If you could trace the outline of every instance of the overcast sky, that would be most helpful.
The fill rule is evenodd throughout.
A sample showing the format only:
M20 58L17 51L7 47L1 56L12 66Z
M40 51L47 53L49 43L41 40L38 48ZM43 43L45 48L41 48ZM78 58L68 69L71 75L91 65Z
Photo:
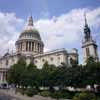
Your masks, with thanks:
M69 52L71 49L72 48L77 48L79 52L80 63L82 63L82 47L81 49L82 44L84 23L84 12L86 12L87 16L88 23L91 29L91 32L94 39L96 40L99 47L99 50L97 51L100 51L100 0L0 0L0 45L0 55L2 55L7 52L8 49L12 50L14 47L15 42L23 29L28 16L32 14L34 19L34 23L35 27L39 30L40 34L45 45L45 51L50 50L62 48L66 48ZM99 53L100 55L100 52L98 52Z

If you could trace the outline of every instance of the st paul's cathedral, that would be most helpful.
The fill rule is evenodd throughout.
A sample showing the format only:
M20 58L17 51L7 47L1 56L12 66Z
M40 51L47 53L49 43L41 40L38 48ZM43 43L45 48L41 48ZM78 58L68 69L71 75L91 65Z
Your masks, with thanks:
M60 65L64 64L70 67L72 64L72 60L73 62L78 64L78 50L75 48L74 48L69 52L64 48L59 49L50 51L48 52L44 52L44 44L42 40L39 32L35 27L34 25L32 16L30 16L27 21L27 25L24 30L23 29L19 36L19 37L15 43L16 51L15 53L11 53L7 52L5 55L0 58L0 82L6 82L7 72L11 66L12 65L16 63L22 57L24 58L27 64L29 64L31 62L37 66L38 68L42 68L43 64L46 62L47 62L56 66L62 66ZM90 29L87 23L86 17L85 19L84 36L84 40L82 44L83 54L83 58L85 63L86 61L89 56L93 56L94 57L97 62L99 58L98 59L97 46L96 41L93 40L92 37Z

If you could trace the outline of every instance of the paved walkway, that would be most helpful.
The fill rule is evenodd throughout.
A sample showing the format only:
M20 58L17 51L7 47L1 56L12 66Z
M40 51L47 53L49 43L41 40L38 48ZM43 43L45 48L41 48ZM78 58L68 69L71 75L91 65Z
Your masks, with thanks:
M21 100L21 99L13 97L8 95L2 94L0 94L0 100Z
M12 90L1 90L0 88L0 95L2 93L6 95L8 95L12 97L17 98L16 100L19 98L19 100L55 100L57 99L53 99L49 97L44 97L37 95L36 95L33 97L27 97L25 94L24 96L19 93L15 94L16 93ZM67 99L59 99L62 100L69 100Z

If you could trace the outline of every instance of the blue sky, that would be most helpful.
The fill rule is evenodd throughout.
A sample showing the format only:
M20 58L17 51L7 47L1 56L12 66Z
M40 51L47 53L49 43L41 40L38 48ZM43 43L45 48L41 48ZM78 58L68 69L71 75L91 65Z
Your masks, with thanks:
M23 18L25 18L28 14L32 12L32 14L35 16L33 17L40 18L42 17L41 13L44 12L49 12L50 14L50 16L58 16L71 10L71 9L80 8L92 8L99 7L100 5L100 0L0 0L0 10L4 12L15 12L17 16L19 16Z
M7 51L8 47L9 48L12 50L14 47L15 49L14 44L18 37L20 33L23 29L25 23L28 16L32 14L33 15L35 27L40 31L40 34L44 43L45 43L45 50L50 50L62 48L67 48L65 49L71 50L71 48L77 48L79 51L79 55L80 63L82 63L82 52L81 45L83 37L84 18L83 15L85 11L87 14L87 16L88 22L92 32L92 36L96 39L97 43L99 46L99 52L100 50L100 41L99 43L100 37L100 0L0 0L0 37L2 37L2 40L0 40L0 44L1 48L0 53L3 54ZM6 45L1 45L4 44Z

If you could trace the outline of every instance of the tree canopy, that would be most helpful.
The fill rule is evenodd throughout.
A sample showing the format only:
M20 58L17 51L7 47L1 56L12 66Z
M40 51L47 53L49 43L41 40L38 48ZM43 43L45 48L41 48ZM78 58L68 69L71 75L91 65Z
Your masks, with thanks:
M28 65L26 63L24 59L19 59L19 60L16 64L12 65L8 72L7 79L8 83L12 83L16 85L19 85L27 87L29 86L32 87L49 87L51 90L54 86L58 86L59 88L63 88L68 86L77 87L87 87L85 86L89 85L93 86L95 84L99 84L100 80L100 62L95 62L95 60L91 57L87 60L87 64L83 66L84 65L78 65L74 64L74 66L70 67L69 67L64 64L61 64L63 65L56 67L58 66L48 64L48 62L45 62L43 66L42 65L42 69L38 69L32 62Z

